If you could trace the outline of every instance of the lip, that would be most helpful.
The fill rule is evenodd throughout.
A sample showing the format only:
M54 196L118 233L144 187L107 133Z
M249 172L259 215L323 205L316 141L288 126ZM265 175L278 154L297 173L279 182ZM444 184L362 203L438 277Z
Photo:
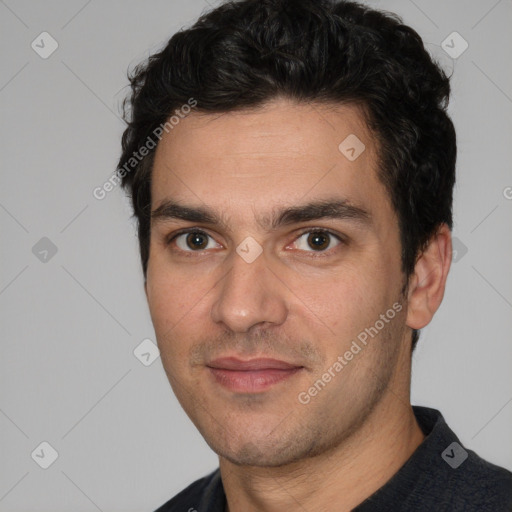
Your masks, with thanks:
M219 369L238 371L254 371L271 369L282 370L290 370L301 366L291 364L284 361L270 358L256 358L244 361L235 357L222 357L214 360L207 364L208 367Z
M225 357L216 359L207 364L208 369L214 378L216 382L231 391L242 393L254 393L266 391L278 383L290 378L304 367L291 364L284 361L268 358L258 358L245 361L234 357Z

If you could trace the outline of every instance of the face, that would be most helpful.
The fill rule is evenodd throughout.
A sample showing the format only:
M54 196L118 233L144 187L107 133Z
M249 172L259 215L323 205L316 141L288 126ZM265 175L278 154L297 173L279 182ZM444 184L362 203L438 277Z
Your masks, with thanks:
M409 331L405 326L406 307L401 292L405 281L401 269L398 222L387 193L376 174L377 146L356 106L312 106L279 99L255 111L220 114L190 114L162 139L156 151L152 180L152 221L146 292L164 368L181 405L214 451L232 463L274 467L324 452L339 444L360 426L379 402L401 368ZM340 144L350 136L348 148Z

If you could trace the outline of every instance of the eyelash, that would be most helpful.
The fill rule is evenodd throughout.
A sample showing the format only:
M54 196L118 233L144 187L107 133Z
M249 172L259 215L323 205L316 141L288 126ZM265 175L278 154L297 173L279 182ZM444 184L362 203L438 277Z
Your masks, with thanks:
M325 228L305 228L299 232L294 242L307 233L313 234L314 233L326 234L334 238L342 244L346 244L346 238ZM206 232L199 228L185 228L187 229L180 230L167 237L166 245L170 245L177 237L184 234L197 233L213 239L213 237ZM305 251L308 256L314 258L329 256L331 251L334 250L337 246L333 248L322 251ZM197 257L206 251L205 250L191 251L185 251L178 249L186 257Z

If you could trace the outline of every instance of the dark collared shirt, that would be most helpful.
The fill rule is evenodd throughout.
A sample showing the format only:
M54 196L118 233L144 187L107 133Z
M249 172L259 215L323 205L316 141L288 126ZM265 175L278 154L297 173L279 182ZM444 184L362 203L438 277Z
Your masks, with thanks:
M512 473L505 469L492 464L482 459L474 452L463 447L454 432L450 429L439 411L424 407L412 406L417 420L426 437L412 455L389 481L353 510L355 512L512 512ZM155 512L225 512L226 502L219 469L192 484L161 507ZM336 505L333 504L331 511L336 511Z

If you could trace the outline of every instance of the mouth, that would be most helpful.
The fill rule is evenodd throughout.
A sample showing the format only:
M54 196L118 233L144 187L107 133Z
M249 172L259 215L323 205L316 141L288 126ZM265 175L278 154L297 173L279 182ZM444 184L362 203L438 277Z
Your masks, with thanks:
M232 357L226 357L213 360L207 364L207 368L217 383L231 391L241 393L254 393L266 391L273 386L290 378L305 367L296 365L279 360L266 358L258 358L245 361Z

